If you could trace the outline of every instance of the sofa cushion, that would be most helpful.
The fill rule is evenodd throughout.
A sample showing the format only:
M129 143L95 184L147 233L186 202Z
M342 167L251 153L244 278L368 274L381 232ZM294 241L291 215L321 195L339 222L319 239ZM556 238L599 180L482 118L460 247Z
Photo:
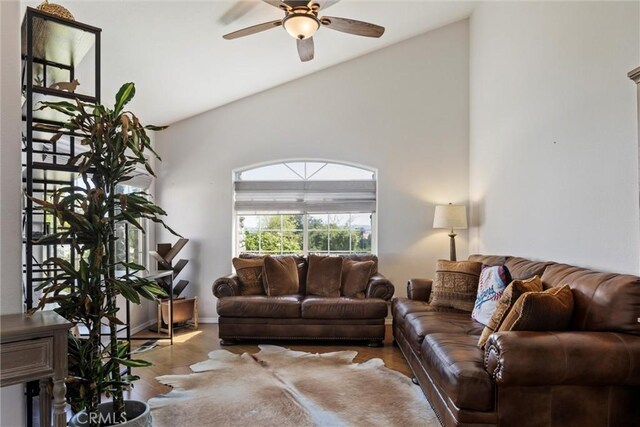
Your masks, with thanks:
M378 273L378 257L375 255L367 253L362 254L352 254L340 255L343 259L347 260L347 259L355 261L373 261L374 263L372 268L371 275L374 275Z
M264 295L265 293L262 277L263 272L264 260L261 258L248 259L240 258L233 258L232 262L240 283L240 295Z
M573 308L573 299L572 292L568 284L563 286L551 288L542 292L527 292L520 296L500 326L498 331L561 331L566 329L571 319Z
M640 335L640 324L637 320L640 315L640 277L631 275L598 272L582 268L561 264L557 264L547 268L542 277L543 284L545 288L553 287L567 284L571 287L574 299L574 310L569 328L573 330L600 331L613 331L630 333Z
M263 272L265 291L268 296L275 296L296 294L299 290L297 265L293 257L288 257L276 258L268 256L264 258L264 272Z
M467 313L463 311L451 308L435 306L423 301L411 300L412 299L398 297L392 300L392 312L394 319L401 320L405 318L407 314L421 312L448 312Z
M497 331L509 312L520 296L526 292L537 291L542 291L542 283L538 275L526 280L514 280L507 287L500 298L492 315L489 321L484 329L478 342L478 346L482 349L491 334L495 331Z
M538 262L519 257L509 257L505 263L511 274L513 280L525 280L537 275L538 276L542 276L547 267L554 264L553 262Z
M301 314L301 301L303 297L299 295L290 295L273 297L261 296L235 296L218 299L217 304L217 311L219 316L234 317L280 318L300 318Z
M447 397L459 408L463 409L481 411L488 411L493 409L494 397L493 382L484 367L484 352L477 347L476 337L462 334L438 333L429 335L423 341L420 358L426 370L435 384L446 393Z
M507 256L495 255L491 255L473 254L468 257L468 261L473 261L480 262L485 265L492 266L500 265L504 265L509 257Z
M342 272L341 287L340 291L342 296L353 298L365 298L365 293L373 267L375 261L356 261L349 259L344 259L342 267Z
M461 261L457 262L442 260L437 260L436 271L429 302L433 305L437 306L454 308L471 312L476 298L479 278L482 266L482 263L471 261Z
M295 255L285 255L288 256L293 257L294 261L296 262L298 271L299 293L304 295L306 286L307 264L307 260L303 256ZM239 258L244 259L264 259L266 256L247 253L243 253L239 255ZM274 258L282 258L286 256L274 256Z
M454 333L466 335L474 335L477 344L478 336L482 331L485 326L473 320L467 312L415 312L407 314L402 325L404 333L414 351L418 353L421 351L421 346L425 336L435 333Z
M510 273L507 267L503 265L491 266L483 265L479 281L478 290L471 317L481 323L486 325L489 321L496 307L498 301L507 286L511 281Z
M302 302L302 318L309 319L370 319L385 318L388 312L386 301L374 298L366 299L356 299L340 297L338 298L314 297L308 296Z
M324 297L339 297L341 284L343 260L341 257L336 257L309 255L308 266L306 294Z

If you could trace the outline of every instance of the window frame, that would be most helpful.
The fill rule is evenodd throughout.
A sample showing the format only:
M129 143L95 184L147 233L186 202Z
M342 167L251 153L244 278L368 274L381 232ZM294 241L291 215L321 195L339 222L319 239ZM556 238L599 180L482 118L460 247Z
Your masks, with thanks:
M372 178L376 183L376 190L375 210L371 212L284 212L267 211L251 213L240 213L235 209L234 197L232 197L232 219L233 223L232 255L237 256L242 253L263 253L260 247L258 252L254 251L241 250L240 246L241 240L240 235L241 231L240 218L244 216L259 216L280 215L282 219L286 215L302 215L303 231L303 247L300 255L318 254L331 255L350 253L356 254L361 253L377 254L378 228L377 218L378 204L378 188L379 174L376 168L349 162L321 159L286 159L256 164L232 170L232 193L234 183L241 180L242 173L267 166L279 165L281 164L290 169L286 164L306 162L340 165L363 170L372 174ZM371 227L371 249L367 252L360 252L354 251L351 245L351 224L348 229L350 242L348 251L340 250L331 252L330 241L330 224L327 220L327 251L312 251L309 247L309 217L320 215L329 216L333 214L340 215L370 215ZM283 236L284 230L281 218L281 225L280 230L273 230L279 232L281 240L280 249L280 254L290 254L290 252L284 252L283 243ZM280 255L274 253L268 252L272 255ZM313 177L314 173L308 178Z

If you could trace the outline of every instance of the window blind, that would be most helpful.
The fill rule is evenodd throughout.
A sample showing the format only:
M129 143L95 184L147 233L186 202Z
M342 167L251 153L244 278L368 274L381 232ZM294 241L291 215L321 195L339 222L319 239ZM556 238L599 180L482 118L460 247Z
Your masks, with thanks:
M234 202L236 211L240 213L262 213L266 212L283 213L293 212L300 213L322 213L375 212L376 206L376 180L351 180L348 181L234 181L235 198Z

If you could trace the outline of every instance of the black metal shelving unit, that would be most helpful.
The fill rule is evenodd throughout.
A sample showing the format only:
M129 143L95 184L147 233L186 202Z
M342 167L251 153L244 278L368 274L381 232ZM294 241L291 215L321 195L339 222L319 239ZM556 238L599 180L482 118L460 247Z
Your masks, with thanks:
M52 110L37 110L39 101L80 100L91 103L100 103L101 29L93 26L55 16L33 8L27 8L22 24L22 182L24 195L46 200L58 187L73 184L78 175L77 168L67 164L68 159L75 155L80 146L78 134L68 133L54 143L49 141L66 118ZM23 197L23 284L24 308L29 309L36 305L37 297L35 290L54 270L41 264L50 256L66 256L73 264L76 256L67 241L44 244L37 241L40 237L60 230L62 226L55 217L36 207L29 197ZM27 425L33 425L33 398L38 395L38 383L28 383L26 390ZM53 83L67 82L85 78L89 83L76 88L77 94L50 87Z

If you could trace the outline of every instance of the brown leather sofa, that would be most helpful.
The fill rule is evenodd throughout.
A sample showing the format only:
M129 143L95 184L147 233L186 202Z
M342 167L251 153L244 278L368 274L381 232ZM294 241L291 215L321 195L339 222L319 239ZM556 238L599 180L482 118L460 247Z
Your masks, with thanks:
M469 259L491 265L506 264L514 279L524 279L540 274L545 289L566 284L570 285L574 299L574 310L569 330L558 332L536 332L522 331L498 332L491 335L484 351L477 347L477 343L484 326L471 319L470 313L430 306L428 302L431 289L431 280L412 279L408 284L408 298L396 298L392 304L394 338L412 369L415 377L442 424L446 426L496 425L507 426L640 426L640 277L598 272L568 265L549 262L537 262L515 257L472 255Z
M241 295L238 277L234 274L217 279L214 283L212 290L217 300L217 310L219 317L219 337L223 345L232 344L242 339L259 339L366 340L372 346L381 346L385 336L385 321L388 311L388 302L394 294L394 285L377 271L378 264L376 255L349 255L345 258L357 260L374 260L374 266L367 286L364 299L340 297L332 298L309 296L305 294L308 262L305 257L295 257L298 268L299 290L298 294L274 297L262 295L245 296Z

